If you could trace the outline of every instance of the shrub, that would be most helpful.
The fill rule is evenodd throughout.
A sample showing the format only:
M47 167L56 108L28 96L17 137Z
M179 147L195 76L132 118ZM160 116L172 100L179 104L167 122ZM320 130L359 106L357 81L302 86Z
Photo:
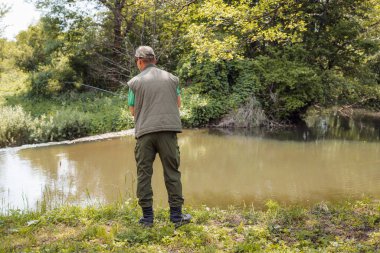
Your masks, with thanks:
M322 94L322 86L321 79L316 71L305 63L278 58L280 59L265 57L259 57L254 60L254 65L252 71L259 77L261 85L260 89L256 92L256 96L261 103L267 115L276 120L297 120L299 115L310 105L319 100Z
M27 143L30 139L30 134L32 130L33 121L30 115L23 110L19 105L14 107L0 107L0 116L1 120L0 129L0 147L9 146L14 146L21 145Z
M31 96L50 96L68 90L69 88L73 88L73 82L75 79L75 71L70 67L68 58L61 55L57 58L54 58L50 64L48 65L41 66L37 72L33 72L30 78L30 85L31 83L29 94Z
M204 95L206 94L211 97L215 98L219 98L221 94L227 95L230 90L231 78L229 78L231 63L226 61L214 62L209 60L202 62L197 62L194 57L190 57L189 59L185 58L183 63L179 68L178 72L181 79L185 81L186 85L191 85L193 91L197 94Z
M255 97L267 116L275 121L292 120L298 120L298 116L310 105L314 103L320 99L322 95L322 86L321 79L316 71L305 63L299 62L292 59L281 58L277 56L261 56L251 60L243 60L223 61L215 63L206 61L198 64L192 61L181 66L178 72L187 85L189 85L190 102L184 105L187 107L187 114L184 118L186 124L197 127L208 124L214 119L220 118L225 114L247 104L252 97Z
M32 137L34 141L38 142L57 141L68 140L88 135L90 132L90 127L91 121L89 116L85 113L70 109L63 109L65 110L58 111L55 116L49 116L43 115L39 118L35 119L34 123L35 121Z
M229 127L246 128L255 127L268 126L269 122L265 113L262 109L261 105L255 97L251 97L245 104L239 108L231 111L228 115L222 119L218 126L221 127Z
M220 100L210 97L206 95L192 94L191 91L186 91L183 95L183 107L181 110L181 118L184 126L189 127L198 127L203 126L209 124L213 120L219 119L222 115L226 113L228 108L226 105L228 100Z

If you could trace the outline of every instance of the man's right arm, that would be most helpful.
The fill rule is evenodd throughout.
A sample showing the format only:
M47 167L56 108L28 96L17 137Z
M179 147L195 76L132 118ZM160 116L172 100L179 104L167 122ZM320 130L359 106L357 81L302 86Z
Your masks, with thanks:
M176 89L177 97L177 103L179 109L181 106L181 90L179 84Z
M135 116L134 111L134 107L129 107L130 112L132 116Z

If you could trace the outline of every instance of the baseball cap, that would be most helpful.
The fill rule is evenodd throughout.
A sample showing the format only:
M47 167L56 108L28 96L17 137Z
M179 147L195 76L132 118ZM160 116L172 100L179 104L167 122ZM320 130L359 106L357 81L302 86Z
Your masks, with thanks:
M138 58L155 58L155 56L154 52L152 48L148 46L142 46L138 47L135 53L135 57Z

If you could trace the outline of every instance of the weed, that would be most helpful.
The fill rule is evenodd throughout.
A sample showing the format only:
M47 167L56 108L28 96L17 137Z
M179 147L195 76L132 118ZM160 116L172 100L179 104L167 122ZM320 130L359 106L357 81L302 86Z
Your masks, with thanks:
M148 229L140 226L137 221L142 214L135 199L126 201L108 205L83 207L65 206L43 211L25 211L11 210L6 214L0 215L0 252L188 252L376 252L380 250L380 225L378 219L380 212L380 203L375 201L360 201L335 204L324 203L308 208L296 206L285 207L273 201L268 201L266 210L243 209L232 207L226 210L205 207L195 208L187 208L186 212L191 213L194 217L194 222L185 226L175 229L168 219L168 209L156 208L155 224L153 228Z

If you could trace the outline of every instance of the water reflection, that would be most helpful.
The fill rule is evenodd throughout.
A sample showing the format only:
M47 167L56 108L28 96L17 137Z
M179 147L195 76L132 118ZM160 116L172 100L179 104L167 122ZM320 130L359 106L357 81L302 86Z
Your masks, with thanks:
M191 183L190 196L194 198L194 202L202 202L213 205L249 202L259 203L269 198L275 199L281 202L314 202L324 200L336 200L348 197L358 198L364 194L380 196L380 168L379 145L374 143L331 141L306 142L280 141L258 137L233 135L229 136L213 135L208 136L199 135L184 139L190 142L183 146L182 152L186 157L191 155L193 151L198 155L195 159L184 162L183 166L192 170L187 181Z
M135 177L133 172L135 167L132 154L134 143L132 138L90 143L85 143L74 145L66 145L42 148L40 149L29 149L18 152L18 156L23 159L31 161L32 166L43 172L49 177L48 188L52 195L56 195L58 193L64 197L64 200L86 200L86 202L94 200L101 202L107 200L114 201L121 197L125 197L125 192L132 193L132 183L129 185L125 184L127 180L131 182Z
M350 115L344 113L334 112L326 115L317 116L310 118L306 120L306 124L309 132L311 132L313 137L312 139L319 139L323 138L328 139L353 140L360 141L380 141L380 117L368 115L360 113L354 113Z
M350 116L336 112L325 115L317 115L312 117L308 117L305 122L301 122L299 125L285 129L275 130L267 130L255 128L253 129L211 129L208 133L215 135L238 135L269 139L291 141L306 141L329 140L339 140L362 141L376 142L380 141L380 116L375 117L368 115L354 114Z
M40 170L36 169L30 161L21 159L13 152L9 152L7 153L0 153L0 212L6 209L14 209L21 208L23 209L32 208L38 200L42 198L41 188L43 188L48 180L48 176Z
M378 142L349 141L325 138L304 141L284 140L291 135L284 134L285 138L275 138L269 133L233 133L207 130L189 130L179 135L179 143L181 150L181 167L186 203L193 205L225 206L242 203L260 205L270 198L286 203L312 203L324 200L338 200L368 196L380 198L380 146ZM61 204L65 203L86 204L96 202L112 202L134 196L136 181L135 161L133 154L135 142L134 137L124 137L117 139L71 145L64 145L15 151L9 150L0 150L0 190L1 210L12 208L32 208L45 199L49 203ZM155 205L166 206L167 199L160 162L157 156L154 166L153 185ZM292 133L300 138L304 138L302 133Z

